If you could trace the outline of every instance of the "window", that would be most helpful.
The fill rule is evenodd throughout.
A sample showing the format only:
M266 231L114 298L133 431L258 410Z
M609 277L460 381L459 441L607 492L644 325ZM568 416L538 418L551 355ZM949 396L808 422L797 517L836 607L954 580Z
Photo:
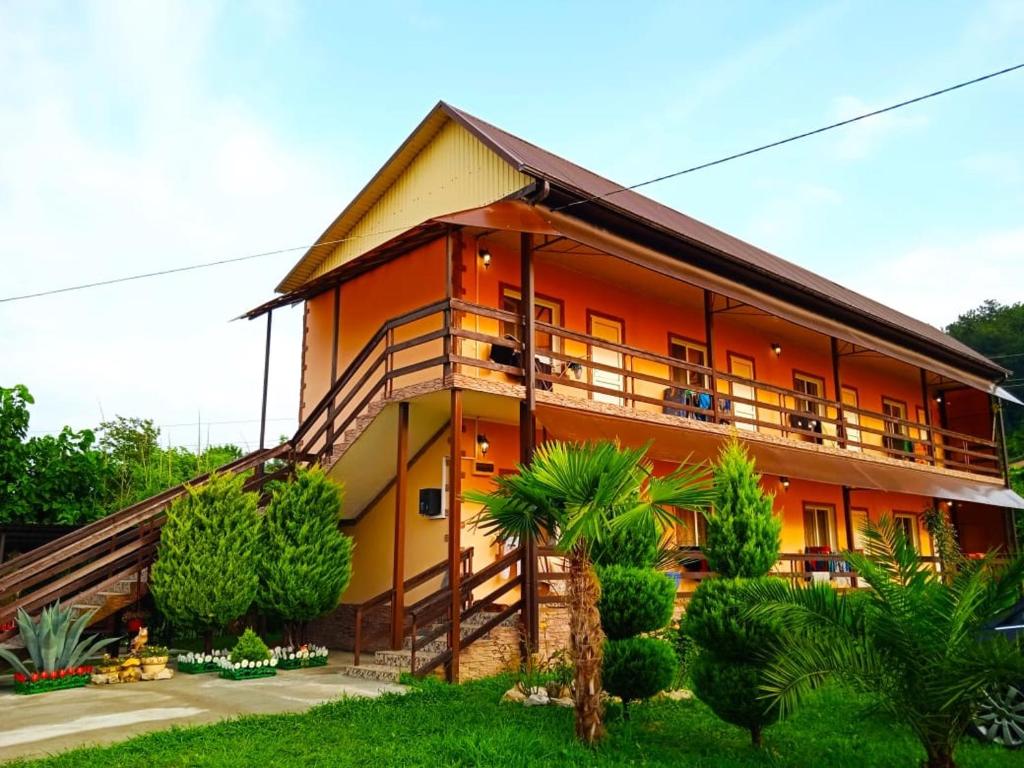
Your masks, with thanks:
M865 550L866 541L863 535L863 529L868 520L868 510L860 508L851 508L850 513L853 532L853 542L852 549L859 551Z
M706 366L706 346L677 337L670 337L669 344L669 356L693 365ZM672 368L670 373L671 379L676 385L710 389L706 374L695 371L680 367L681 368Z
M676 515L681 521L675 527L675 539L676 545L682 548L696 548L704 545L706 538L706 519L702 513L692 510L686 510L676 509Z
M894 457L904 459L909 458L905 453L912 453L913 447L908 438L908 430L904 422L907 418L907 406L903 402L883 397L882 404L883 416L888 417L884 421L884 431L883 444L885 448L893 453Z
M805 504L804 511L805 541L806 547L809 552L835 551L836 547L835 530L835 507L831 505L813 504Z
M540 322L557 326L561 324L561 307L557 302L547 299L535 298L535 319ZM520 314L522 302L521 293L517 290L510 288L502 288L501 309L505 311ZM535 335L535 351L539 351L557 349L557 339L553 339L551 334L538 330ZM521 330L516 323L502 320L501 327L501 336L511 336L520 340Z
M917 516L911 513L902 513L894 512L893 517L895 524L901 528L908 540L916 549L920 550L918 519Z
M794 389L799 393L808 395L813 398L824 398L824 379L802 373L794 372ZM821 416L821 404L811 399L797 397L796 402L796 410L817 416Z

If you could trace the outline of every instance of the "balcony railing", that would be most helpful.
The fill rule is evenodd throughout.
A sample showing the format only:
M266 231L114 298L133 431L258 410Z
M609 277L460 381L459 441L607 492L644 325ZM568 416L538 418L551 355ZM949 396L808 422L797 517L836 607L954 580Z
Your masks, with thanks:
M544 322L536 322L537 336L546 342L534 355L537 388L570 404L574 398L635 412L663 414L679 420L729 425L741 430L864 454L997 477L1002 476L999 447L994 440L961 433L727 373L640 348L614 342ZM345 433L374 402L388 399L398 390L454 373L510 384L523 383L521 315L457 300L443 300L385 322L349 364L332 388L307 415L296 436L302 451L321 457L342 441Z

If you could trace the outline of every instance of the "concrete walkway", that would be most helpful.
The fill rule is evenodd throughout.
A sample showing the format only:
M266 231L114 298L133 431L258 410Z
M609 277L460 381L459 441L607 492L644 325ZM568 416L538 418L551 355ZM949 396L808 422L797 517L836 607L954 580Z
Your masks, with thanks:
M240 715L304 711L316 705L345 696L375 697L384 692L404 692L404 686L349 677L338 671L341 666L351 662L350 654L332 653L330 663L324 667L307 670L280 671L276 677L242 681L222 680L214 673L202 675L177 674L172 680L105 686L94 686L27 696L15 695L9 684L0 688L0 763L19 757L50 754L77 747L119 741L144 732L178 726L210 723Z

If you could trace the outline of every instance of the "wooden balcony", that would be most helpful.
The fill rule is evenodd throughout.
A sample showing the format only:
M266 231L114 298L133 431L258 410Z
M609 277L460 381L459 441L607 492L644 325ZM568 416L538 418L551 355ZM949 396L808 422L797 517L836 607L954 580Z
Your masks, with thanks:
M613 342L538 320L535 333L550 343L535 350L533 362L538 400L572 408L576 406L620 416L657 414L660 421L683 428L716 425L767 437L793 447L824 448L847 453L852 457L881 457L893 463L943 469L995 478L1002 477L1000 449L996 441L862 408L691 363L648 350ZM525 375L523 365L524 345L513 332L524 327L521 315L457 300L442 300L386 322L355 357L333 387L310 412L296 436L302 451L324 458L346 441L346 435L379 403L459 381L461 386L522 398Z

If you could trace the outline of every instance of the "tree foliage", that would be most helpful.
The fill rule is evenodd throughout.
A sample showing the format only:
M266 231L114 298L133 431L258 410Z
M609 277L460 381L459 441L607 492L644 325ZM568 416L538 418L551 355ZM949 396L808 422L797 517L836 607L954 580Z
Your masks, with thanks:
M342 504L342 491L320 468L299 471L294 481L276 485L263 522L259 563L260 585L260 606L290 624L303 624L335 608L351 577L353 543L351 538L341 533L338 526Z
M867 551L845 554L853 568L871 589L855 602L826 585L798 587L776 579L752 585L749 590L752 615L781 622L783 628L761 690L785 712L790 711L814 688L830 677L878 696L894 718L910 728L922 745L930 768L949 768L954 765L954 753L983 695L991 687L1024 680L1024 657L1011 641L988 630L993 622L1006 616L1019 599L1024 572L1024 554L1000 566L991 555L979 560L945 556L942 573L923 562L902 527L885 517L876 525L868 521L863 530Z
M765 575L777 561L780 547L782 522L773 512L773 496L764 492L760 485L760 477L745 447L734 436L723 448L714 467L715 500L712 508L705 513L707 524L704 552L711 570L725 577L755 577Z
M257 593L258 577L256 562L260 522L256 494L243 491L244 478L240 476L215 475L208 483L189 492L170 506L166 523L162 529L157 558L151 570L149 586L158 608L167 620L178 629L197 630L208 634L244 614L252 604Z
M658 630L666 626L672 617L676 591L675 583L670 577L651 568L639 568L623 565L611 565L598 568L598 577L602 593L598 605L603 630L609 639L620 639Z
M520 542L549 536L568 562L567 597L570 621L570 642L575 666L576 734L586 743L595 743L603 734L601 691L601 663L604 640L597 608L600 591L593 567L594 544L623 529L659 532L676 523L675 508L700 509L710 502L710 483L703 467L682 466L665 476L654 476L651 462L646 459L646 448L630 449L606 442L579 444L552 442L539 447L529 465L520 465L516 474L495 477L496 489L490 493L468 492L466 499L484 505L474 524L488 534L502 540L514 539Z
M1024 302L1005 305L993 300L987 300L978 307L962 314L944 330L953 337L1011 370L1010 378L1019 379L1024 375ZM1024 407L1006 403L1003 408L1008 450L1011 458L1024 457ZM1019 396L1021 392L1015 389L1010 389Z
M629 637L608 640L605 646L602 673L604 684L607 690L622 699L625 714L628 718L630 702L649 698L666 689L672 684L678 662L671 645L664 640L652 637Z

